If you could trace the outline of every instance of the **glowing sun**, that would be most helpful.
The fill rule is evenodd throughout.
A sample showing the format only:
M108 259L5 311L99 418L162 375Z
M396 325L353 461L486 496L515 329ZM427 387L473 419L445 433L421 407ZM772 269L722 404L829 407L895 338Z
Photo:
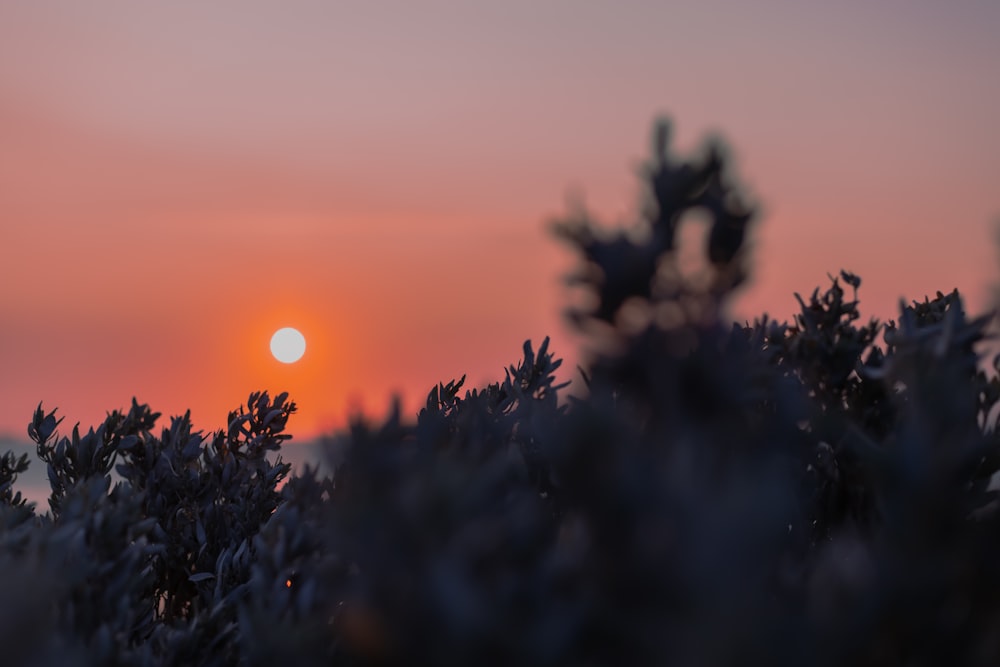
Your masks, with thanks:
M289 364L298 361L304 354L306 347L306 341L303 335L296 329L289 327L285 327L275 332L270 341L270 349L274 358L283 363Z

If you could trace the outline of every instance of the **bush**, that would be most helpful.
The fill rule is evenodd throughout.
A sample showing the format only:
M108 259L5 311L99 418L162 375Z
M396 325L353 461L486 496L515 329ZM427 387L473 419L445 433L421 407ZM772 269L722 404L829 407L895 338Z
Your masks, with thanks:
M569 278L583 293L567 314L590 343L579 395L567 396L547 339L537 349L529 342L500 382L465 391L463 379L436 386L414 420L394 409L381 423L360 418L327 443L333 472L327 477L310 468L293 477L277 453L294 406L285 395L256 394L214 435L194 431L187 414L156 433L157 414L134 402L127 414L114 412L96 429L59 438L57 417L39 407L28 429L51 480L49 512L39 516L12 488L28 461L9 454L0 460L0 557L6 566L0 620L8 664L391 665L817 664L842 665L1000 664L1000 515L990 481L1000 466L995 423L1000 381L981 369L976 349L990 318L968 319L957 291L903 307L897 322L862 321L856 295L862 279L845 271L808 297L790 323L763 318L744 326L726 324L723 306L748 275L744 239L755 212L732 182L724 150L716 143L685 162L670 155L667 123L655 131L646 215L633 229L606 231L581 212L554 228L581 256L580 270ZM677 228L698 210L710 221L703 266L682 271L677 258Z

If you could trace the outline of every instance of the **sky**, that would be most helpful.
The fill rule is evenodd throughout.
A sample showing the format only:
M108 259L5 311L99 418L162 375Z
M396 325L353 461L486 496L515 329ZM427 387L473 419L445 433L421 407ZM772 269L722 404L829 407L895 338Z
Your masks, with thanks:
M980 311L1000 273L994 236L1000 213L1000 76L1000 3L900 1L627 2L512 0L501 2L94 2L12 0L0 6L0 433L20 440L38 402L87 427L136 397L167 416L191 409L196 426L214 431L253 390L288 391L300 407L288 429L301 441L329 432L358 411L381 417L395 393L413 413L433 384L466 374L472 386L500 379L527 339L550 337L571 369L581 348L560 317L570 297L561 281L574 259L546 230L576 197L609 224L630 222L640 203L637 169L646 156L655 117L671 117L682 153L710 134L722 136L734 150L736 173L762 211L751 237L754 280L731 307L734 318L793 315L795 291L809 292L842 267L862 275L862 312L892 318L900 301L958 287ZM307 340L306 355L296 364L280 364L267 352L270 334L285 325L300 328Z

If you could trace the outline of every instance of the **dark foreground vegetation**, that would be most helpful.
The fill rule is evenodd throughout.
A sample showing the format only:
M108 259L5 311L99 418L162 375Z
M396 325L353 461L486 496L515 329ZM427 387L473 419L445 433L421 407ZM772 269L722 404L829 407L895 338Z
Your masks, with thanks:
M762 319L747 327L727 324L721 308L748 273L743 239L754 212L731 181L723 149L712 145L686 162L668 152L669 126L659 126L646 176L650 195L644 218L631 229L606 232L580 214L555 226L558 234L580 252L579 301L568 313L590 345L573 397L555 379L559 364L546 345L524 344L523 358L497 383L467 391L461 380L435 386L415 420L393 411L383 423L360 420L330 442L332 476L292 475L277 455L294 403L258 393L217 433L194 432L187 416L161 423L145 404L112 414L96 429L59 438L57 417L39 408L27 429L52 482L49 510L39 515L14 489L27 457L0 459L0 660L5 665L741 665L1000 665L1000 511L989 481L1000 466L1000 440L993 429L1000 382L984 372L973 346L983 339L988 318L968 319L957 292L914 303L889 324L861 320L856 299L860 279L845 271L804 300L791 322ZM678 224L696 209L709 224L703 265L681 270L675 246Z

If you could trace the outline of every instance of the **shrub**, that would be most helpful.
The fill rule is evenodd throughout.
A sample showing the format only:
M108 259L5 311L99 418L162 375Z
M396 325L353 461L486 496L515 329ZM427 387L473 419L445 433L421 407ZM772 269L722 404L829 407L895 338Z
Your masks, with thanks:
M465 391L464 378L436 386L416 418L404 417L397 405L381 423L359 418L327 444L333 473L327 477L308 467L279 489L290 470L276 454L295 404L258 393L214 435L194 431L187 414L156 433L157 414L136 403L84 435L56 436L57 418L39 407L28 429L52 483L48 514L37 515L12 488L28 461L8 455L0 459L0 556L7 567L0 625L12 663L272 665L280 660L294 664L573 665L651 664L894 665L1000 663L1000 516L990 481L1000 466L995 423L1000 381L982 369L976 350L990 318L967 318L957 291L903 307L897 322L861 321L857 293L862 279L844 271L805 300L790 323L764 317L743 327L725 322L724 305L749 274L744 240L755 211L735 185L718 142L687 161L672 157L665 122L655 132L646 215L631 229L607 231L583 212L555 225L555 232L581 255L580 270L569 279L584 293L567 315L590 342L579 395L566 397L549 344L524 343L523 359L494 384ZM703 266L681 270L677 230L695 211L708 217Z

